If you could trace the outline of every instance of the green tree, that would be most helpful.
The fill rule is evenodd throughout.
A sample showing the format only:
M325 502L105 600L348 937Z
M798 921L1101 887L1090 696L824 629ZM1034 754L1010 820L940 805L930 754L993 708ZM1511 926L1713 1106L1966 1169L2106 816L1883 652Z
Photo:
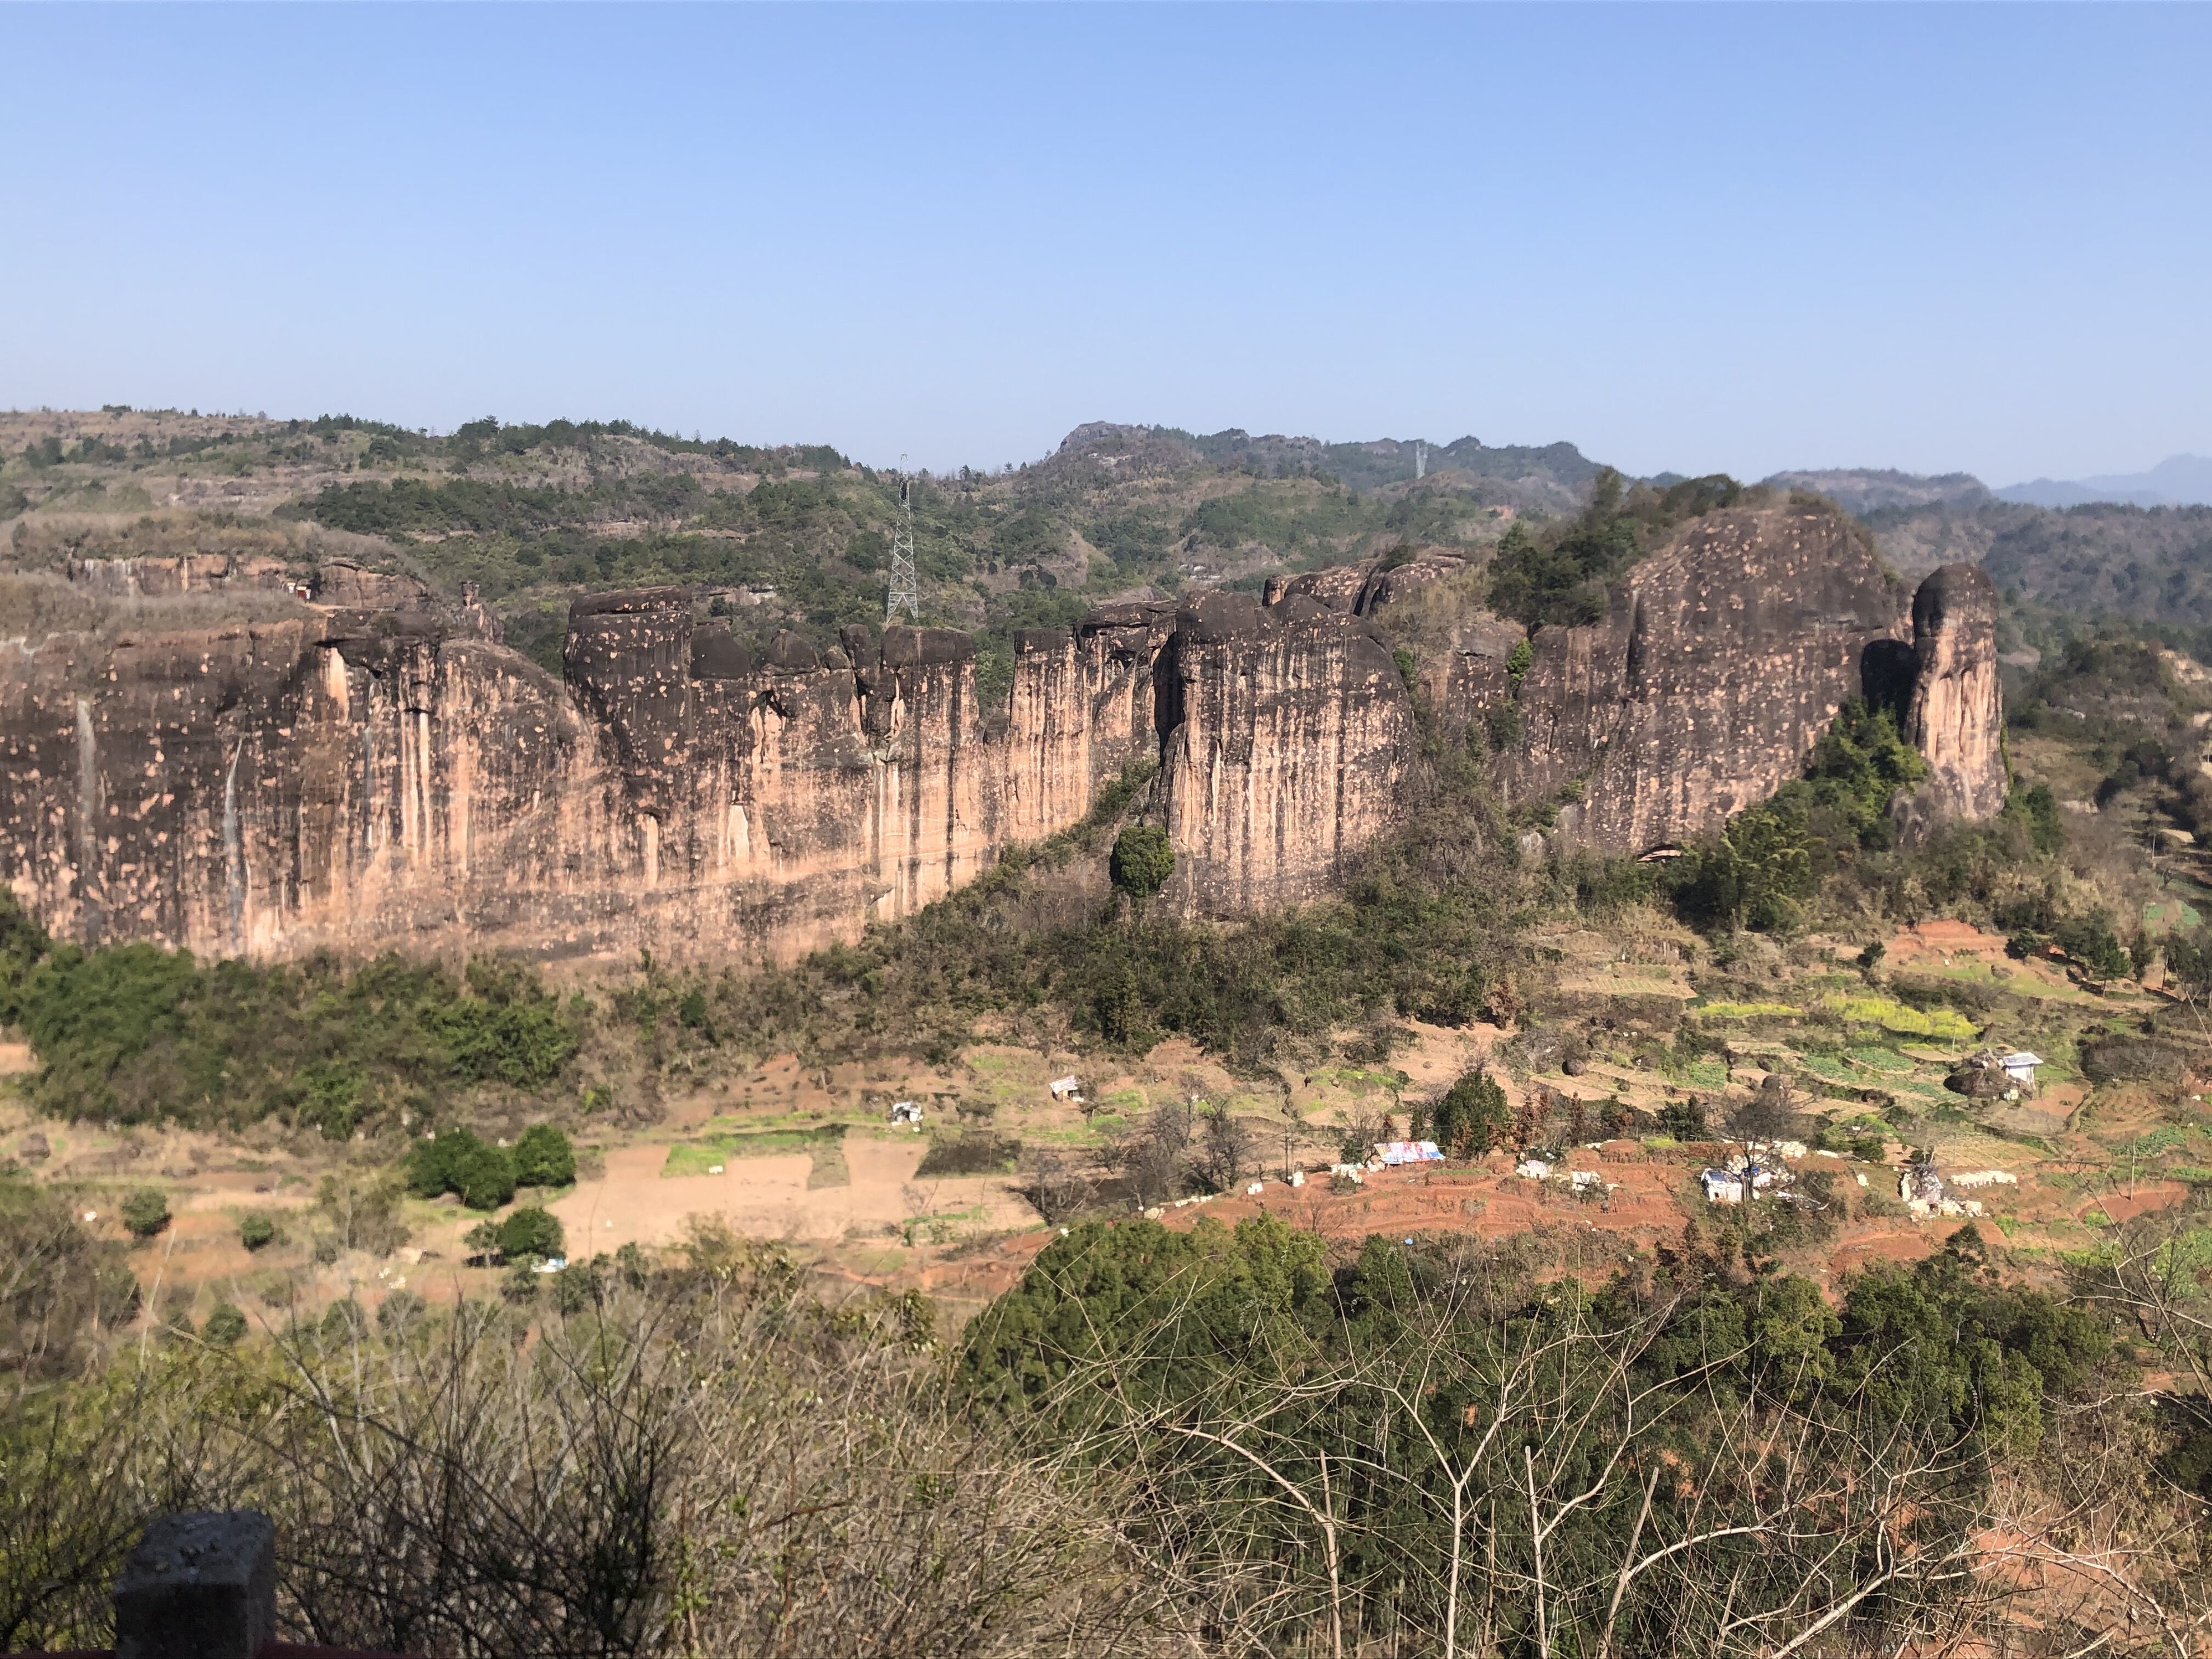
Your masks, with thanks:
M211 1346L225 1348L234 1346L248 1334L247 1321L240 1310L228 1302L219 1302L210 1314L200 1332L203 1340Z
M159 1189L152 1188L136 1188L125 1196L120 1206L120 1215L125 1227L136 1237L142 1239L151 1238L167 1226L172 1218L165 1194Z
M1175 866L1174 852L1164 828L1151 825L1133 825L1124 829L1117 837L1109 859L1109 872L1115 887L1140 901L1158 895L1172 875Z
M519 1138L513 1152L517 1185L550 1188L568 1185L576 1179L576 1161L572 1143L565 1133L554 1125L542 1123L531 1126Z
M440 1131L434 1138L416 1142L410 1151L407 1174L409 1189L417 1197L432 1198L448 1191L455 1193L471 1209L493 1210L512 1200L517 1182L515 1161L508 1149L490 1146L463 1127Z
M564 1249L564 1231L559 1219L540 1206L527 1206L518 1209L499 1224L497 1236L500 1252L510 1260L524 1257L550 1259L562 1255Z
M1505 1143L1512 1129L1512 1111L1501 1086L1483 1067L1477 1067L1462 1074L1430 1110L1430 1136L1448 1157L1464 1159L1478 1157Z
M258 1251L275 1241L277 1231L274 1220L265 1213L256 1212L248 1213L240 1219L240 1236L242 1245L250 1251Z

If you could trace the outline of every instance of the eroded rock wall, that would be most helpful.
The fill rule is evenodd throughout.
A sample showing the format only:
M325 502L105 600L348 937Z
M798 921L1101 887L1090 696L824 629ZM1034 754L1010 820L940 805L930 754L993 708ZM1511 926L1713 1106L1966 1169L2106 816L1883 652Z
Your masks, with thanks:
M1151 812L1167 825L1178 860L1171 903L1227 916L1314 897L1359 848L1400 819L1417 743L1413 702L1376 617L1434 586L1436 574L1411 565L1320 574L1278 586L1273 605L1217 592L1183 606L1130 604L1018 637L1006 705L982 708L970 641L943 629L851 630L824 656L788 634L751 653L674 587L592 596L574 605L561 681L497 644L477 611L434 612L418 586L342 568L318 591L324 603L281 620L161 633L91 633L0 644L0 877L57 933L83 940L144 939L210 955L511 948L552 957L787 957L922 906L983 872L1006 848L1076 823L1132 758L1158 757ZM1824 510L1792 508L1714 514L1628 574L1604 623L1538 630L1526 673L1509 671L1522 629L1480 611L1461 615L1421 690L1437 720L1480 726L1510 799L1579 799L1559 817L1565 835L1632 854L1693 838L1788 781L1846 697L1890 687L1935 771L1904 827L1990 814L2003 803L1992 592L1978 570L1944 570L1923 586L1908 635L1899 593L1845 523ZM88 580L146 582L148 571L100 571Z
M1904 722L1905 734L1929 763L1929 775L1909 797L1898 802L1894 814L1907 842L1923 837L1937 822L1984 820L2002 810L2009 786L2003 754L2002 687L1996 654L1997 595L1993 581L1980 567L1960 563L1942 567L1923 580L1912 605L1913 675Z
M1264 609L1243 594L1212 593L1179 614L1170 643L1162 713L1164 818L1178 859L1174 889L1189 907L1218 915L1245 913L1317 895L1348 855L1397 818L1415 735L1410 700L1389 647L1372 624L1295 594Z
M1537 630L1532 662L1517 692L1522 739L1499 757L1499 776L1512 799L1547 799L1578 785L1582 799L1562 819L1574 836L1612 850L1638 854L1705 834L1801 774L1808 752L1846 700L1862 694L1864 659L1903 632L1901 594L1842 517L1822 508L1725 510L1693 521L1669 546L1629 572L1603 623Z
M147 635L61 635L0 658L0 874L58 933L85 940L143 939L211 955L503 947L554 956L623 955L644 945L674 957L785 957L921 906L980 874L1010 842L1038 839L1080 818L1103 781L1157 744L1152 678L1171 622L1164 607L1124 607L1020 642L1010 708L987 720L976 695L971 642L957 633L895 628L821 658L787 635L756 661L724 630L695 628L687 593L665 588L592 597L574 607L562 682L432 612L320 609L299 620Z

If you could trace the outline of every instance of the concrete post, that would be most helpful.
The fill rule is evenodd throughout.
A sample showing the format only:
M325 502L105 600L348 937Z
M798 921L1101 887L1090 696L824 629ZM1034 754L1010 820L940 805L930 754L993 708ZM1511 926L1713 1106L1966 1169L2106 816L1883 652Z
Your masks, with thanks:
M165 1515L153 1521L127 1560L115 1589L115 1659L251 1659L276 1635L274 1528L265 1515L243 1510Z

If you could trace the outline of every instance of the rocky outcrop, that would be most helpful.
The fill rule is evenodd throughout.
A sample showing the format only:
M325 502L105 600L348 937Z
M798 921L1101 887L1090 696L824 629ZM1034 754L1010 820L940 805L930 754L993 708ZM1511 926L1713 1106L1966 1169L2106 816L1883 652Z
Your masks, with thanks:
M1912 605L1913 674L1904 719L1904 733L1929 762L1929 776L1892 808L1904 841L1918 841L1942 820L1983 820L2002 811L2009 787L2002 750L2002 690L1996 653L1997 594L1992 579L1978 566L1960 563L1941 567L1921 582Z
M1562 823L1575 836L1610 849L1637 854L1692 839L1799 775L1809 749L1846 700L1862 694L1862 667L1869 650L1902 633L1901 594L1841 516L1822 508L1722 511L1695 520L1664 550L1634 568L1618 587L1608 618L1595 626L1541 629L1533 636L1534 659L1517 691L1523 740L1499 758L1500 780L1516 801L1581 793Z
M1457 565L1425 556L1286 581L1267 606L1235 592L1096 611L1076 627L1020 634L1006 704L983 708L970 641L945 629L851 629L825 654L790 633L750 649L676 587L595 595L574 605L559 680L498 644L479 605L441 612L412 580L326 564L313 605L212 628L58 634L0 643L0 875L55 932L80 940L148 939L210 955L506 948L555 957L785 957L921 907L985 872L1006 849L1073 824L1133 758L1159 758L1149 812L1167 826L1178 860L1169 901L1200 914L1237 915L1317 895L1356 850L1399 819L1417 741L1413 698L1375 615L1423 598ZM1598 845L1638 853L1698 835L1790 778L1844 700L1889 676L1936 771L1914 808L1925 820L1983 816L2002 805L1992 597L1978 571L1940 572L1922 591L1911 645L1892 582L1838 518L1798 509L1714 514L1628 574L1604 623L1537 631L1525 673L1510 672L1524 630L1475 608L1462 583L1422 690L1438 718L1484 722L1499 782L1515 801L1569 799L1559 830ZM81 571L80 580L143 595L144 569ZM261 573L208 568L173 575L253 585Z
M970 641L943 629L858 630L824 659L789 635L755 658L724 629L696 627L687 592L663 588L590 597L574 606L562 682L430 610L317 609L300 619L152 635L58 635L0 659L0 872L50 927L78 939L143 939L215 955L502 947L553 956L623 955L644 945L670 956L786 957L928 902L987 868L1007 843L1039 838L1081 817L1103 782L1158 744L1152 678L1173 623L1165 606L1124 606L1020 640L1009 708L988 719L977 701Z
M1415 738L1410 700L1388 646L1373 626L1297 595L1264 609L1243 594L1212 593L1179 614L1170 643L1162 697L1164 814L1177 858L1176 890L1191 908L1215 914L1237 914L1318 894L1347 855L1394 820Z
M1529 666L1516 685L1506 670L1511 628L1469 629L1449 662L1430 669L1430 694L1441 716L1474 722L1511 705L1494 769L1510 801L1557 801L1559 838L1635 855L1684 844L1800 775L1813 744L1850 697L1899 709L1901 727L1930 760L1930 781L1897 808L1908 837L1940 821L1984 818L2004 803L1993 588L1978 568L1952 566L1923 583L1907 623L1901 590L1844 520L1825 508L1736 509L1704 516L1625 578L1603 623L1536 630Z

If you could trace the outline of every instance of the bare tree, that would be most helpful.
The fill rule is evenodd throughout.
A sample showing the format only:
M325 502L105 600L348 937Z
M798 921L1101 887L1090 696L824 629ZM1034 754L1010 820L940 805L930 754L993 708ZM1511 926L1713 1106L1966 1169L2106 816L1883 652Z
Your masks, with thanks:
M1085 1168L1073 1154L1056 1147L1031 1146L1024 1151L1024 1193L1046 1223L1056 1224L1095 1202L1096 1190Z
M1226 1102L1210 1104L1202 1114L1197 1168L1200 1176L1213 1192L1228 1192L1256 1162L1255 1139L1249 1122L1233 1115Z

